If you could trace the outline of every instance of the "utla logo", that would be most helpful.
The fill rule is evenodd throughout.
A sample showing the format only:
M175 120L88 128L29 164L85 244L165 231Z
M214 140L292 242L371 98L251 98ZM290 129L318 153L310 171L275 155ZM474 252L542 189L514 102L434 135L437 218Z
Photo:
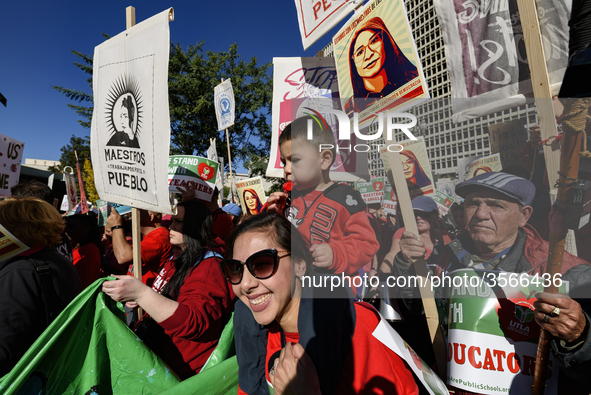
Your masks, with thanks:
M198 166L198 172L200 177L205 181L207 181L213 178L215 174L215 169L207 164L208 163L200 163Z
M534 316L534 312L531 307L533 307L527 302L519 301L515 306L515 316L519 321L521 323L525 323L530 322L533 320Z
M379 192L380 191L383 189L384 183L381 181L374 181L373 183L373 187L375 191Z

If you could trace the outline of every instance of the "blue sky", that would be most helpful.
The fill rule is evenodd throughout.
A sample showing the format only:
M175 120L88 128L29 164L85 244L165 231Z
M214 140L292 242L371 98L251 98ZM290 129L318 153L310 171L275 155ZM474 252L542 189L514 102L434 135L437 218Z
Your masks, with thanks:
M329 42L338 26L307 50L303 50L297 20L294 0L218 1L168 1L152 0L133 3L114 0L102 0L98 2L62 0L43 1L35 0L25 2L5 1L0 6L2 18L2 38L0 42L0 91L8 100L7 108L0 104L0 133L25 142L24 158L59 160L61 147L68 143L71 136L89 136L91 131L79 125L77 114L66 105L72 102L51 87L55 85L89 92L90 88L86 82L87 75L72 65L78 58L69 51L73 50L92 55L95 46L103 42L102 32L113 36L125 29L125 8L131 4L136 10L136 24L170 7L174 7L175 19L170 25L171 42L180 42L183 47L205 40L204 50L225 51L236 41L239 54L247 60L255 56L260 64L271 62L273 57L288 57L313 56Z

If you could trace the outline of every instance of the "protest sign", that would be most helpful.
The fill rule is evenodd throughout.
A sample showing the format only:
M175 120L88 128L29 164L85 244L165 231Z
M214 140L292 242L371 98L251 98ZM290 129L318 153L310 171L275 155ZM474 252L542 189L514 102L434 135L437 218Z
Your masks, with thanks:
M243 180L236 182L236 188L243 213L252 215L260 213L262 208L266 201L266 197L261 176Z
M367 125L375 118L375 114L383 111L402 110L420 102L429 97L428 89L404 5L403 0L373 0L357 11L354 15L336 34L333 39L340 95L343 107L346 113L359 113L358 124L362 127Z
M20 176L20 170L24 147L24 143L4 135L0 133L0 196L11 196L10 188L18 184Z
M400 153L400 158L402 162L404 174L408 186L411 199L418 196L425 195L430 195L434 193L434 185L429 160L427 154L424 138L422 136L415 140L408 140L397 143L404 148ZM386 146L380 149L381 157L387 172L391 169L388 156L388 150Z
M459 202L462 198L455 194L455 187L457 183L457 180L443 179L441 179L436 182L436 190L438 190L453 198L454 202Z
M23 252L27 251L29 247L19 240L0 224L0 262L3 262Z
M472 162L468 165L468 169L467 174L465 180L470 179L480 174L488 172L500 172L502 169L500 158L500 154L496 154L484 157Z
M283 178L283 166L280 160L279 137L287 125L297 118L317 112L321 115L332 130L338 145L339 123L336 114L329 112L334 109L341 110L340 104L335 61L333 57L316 57L312 58L274 58L273 85L272 128L271 153L266 173L266 177L274 177ZM349 145L354 147L359 140L355 134L351 132L351 141L345 143L346 147L338 150L330 172L331 181L341 181L354 182L361 178L369 181L369 173L367 153L348 149Z
M69 211L69 209L68 194L64 195L62 200L61 205L59 210L62 211Z
M431 198L434 200L438 207L439 211L442 215L447 215L451 206L454 202L454 199L450 196L438 190L435 190L435 194L431 195Z
M226 129L233 125L235 121L235 103L232 85L229 78L214 88L214 102L218 127L218 132Z
M195 198L211 201L215 186L215 182L218 171L218 163L206 158L191 156L176 155L169 158L168 176L169 192L183 193L178 188L179 186L185 190L190 186L195 187Z
M63 178L65 183L67 195L67 211L73 210L77 203L76 180L73 174L67 173L65 170L63 173Z
M533 92L525 45L519 11L516 2L486 2L480 9L475 8L473 3L462 0L434 0L445 45L445 57L452 87L453 122L456 123L522 105L526 103L526 97L533 97ZM537 9L552 95L557 95L568 60L568 25L571 2L548 0L540 0L530 4Z
M168 66L170 46L168 22L172 19L172 8L126 30L95 48L93 60L93 78L94 108L91 126L91 151L95 176L95 186L101 199L134 207L172 215L166 178L170 140L170 123L168 97Z
M359 0L333 0L329 1L315 0L310 1L304 0L295 0L297 14L300 32L304 49L305 50L325 34L331 30L334 26L354 10L355 7L363 1Z
M377 177L370 180L370 182L355 182L355 189L360 193L363 200L366 204L376 203L380 203L384 196L384 177Z
M457 160L458 172L458 183L466 180L470 178L469 176L470 164L483 157L481 156L473 156L469 157L461 158ZM454 189L455 191L455 186Z
M527 140L525 127L528 120L524 118L508 122L500 123L488 126L489 137L492 154L499 153L502 167L505 168L509 166L522 166L521 157L521 151L524 147Z
M447 307L449 320L448 347L449 355L448 384L466 390L483 394L496 395L520 394L531 393L538 337L540 332L539 326L534 319L534 293L543 291L543 285L551 281L545 277L533 276L522 273L501 273L489 270L462 269L448 273L450 284L462 284L458 287L453 286ZM550 377L546 382L546 394L557 394L558 365L552 356L549 366ZM561 292L567 293L566 283L562 283ZM456 283L453 279L462 278ZM487 280L483 282L483 275Z
M386 183L384 190L384 195L382 203L382 207L384 211L388 214L396 215L397 203L397 198L395 194L393 189L389 183Z
M216 172L215 185L218 189L220 193L221 198L223 199L223 182L222 178L223 170L223 161L220 161L218 157L216 143L216 139L210 139L210 146L207 151L207 158L214 162L219 163L219 171Z

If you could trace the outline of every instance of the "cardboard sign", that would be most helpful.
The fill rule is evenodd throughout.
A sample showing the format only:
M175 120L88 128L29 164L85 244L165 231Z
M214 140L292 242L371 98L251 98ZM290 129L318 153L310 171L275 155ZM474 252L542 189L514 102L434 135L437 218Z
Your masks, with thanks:
M24 143L4 135L0 134L0 196L11 196L10 188L18 184L20 176L20 169L23 155Z
M30 248L19 240L0 224L0 262L4 262L17 255L28 250Z
M377 113L385 111L402 110L423 101L430 96L404 5L403 0L373 0L360 9L355 14L336 34L333 39L340 95L344 110L347 114L359 113L358 122L359 126L366 126L375 118Z
M262 208L266 201L266 198L262 179L260 176L236 182L236 188L243 213L247 215L254 215L260 213Z
M454 199L450 196L438 190L435 190L435 194L430 197L434 200L438 207L439 211L442 215L447 215L449 212L450 207L451 207L454 202Z
M283 178L283 166L280 159L279 137L287 125L297 118L311 114L315 116L320 115L332 130L337 144L347 147L354 146L360 141L350 128L350 142L339 142L338 137L340 130L337 116L329 111L334 109L341 110L335 62L334 57L315 57L313 58L274 58L273 85L272 128L271 153L266 173L266 177L274 177ZM357 152L353 149L341 148L336 153L335 159L330 171L331 180L336 181L354 182L361 178L365 180L369 179L367 151Z
M203 157L177 155L175 156L170 156L168 171L168 182L170 192L183 193L177 188L180 187L185 190L189 186L195 187L195 198L211 201L215 186L216 176L218 172L218 163Z
M214 103L218 125L218 132L226 129L235 124L235 103L233 90L231 80L229 79L214 87Z
M334 26L354 10L356 3L360 3L360 0L334 0L328 1L324 0L295 0L298 20L300 32L304 49L305 50L325 34L331 30Z
M102 200L167 214L172 214L166 180L170 139L170 124L168 94L168 68L170 45L169 22L172 18L172 8L130 28L95 48L93 60L93 77L94 109L91 127L91 144L96 190Z
M407 182L411 199L423 195L429 195L433 194L435 190L429 160L427 154L424 138L422 136L415 140L408 140L397 143L404 148L400 153L400 158L402 162L404 174ZM388 156L387 147L383 147L380 151L385 170L391 172L391 168Z
M384 196L384 177L373 178L370 182L355 182L355 189L360 193L363 200L366 204L377 203L381 203Z
M396 215L397 203L397 197L393 189L389 183L385 185L384 193L384 197L382 203L382 207L386 213Z
M467 177L464 179L466 180L470 179L480 174L488 172L500 172L502 169L500 157L499 153L493 155L482 158L472 162L468 167Z
M521 151L524 147L527 140L526 128L527 119L524 118L508 122L500 123L488 126L490 145L491 143L491 154L499 153L502 167L504 168L515 165L522 166L521 157Z

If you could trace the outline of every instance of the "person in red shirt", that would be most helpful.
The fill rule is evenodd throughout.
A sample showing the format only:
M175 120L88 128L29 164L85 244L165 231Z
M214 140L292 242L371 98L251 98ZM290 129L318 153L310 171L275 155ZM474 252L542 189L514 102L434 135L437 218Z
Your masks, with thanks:
M66 217L66 232L73 246L73 264L81 279L83 289L85 288L101 277L101 258L103 251L103 246L100 240L100 233L97 223L97 219L93 212L88 214L79 214Z
M234 324L239 375L239 394L263 393L269 384L277 394L294 392L310 394L331 393L364 394L418 394L418 389L410 369L398 355L372 335L381 320L379 315L369 304L352 302L352 298L332 294L333 298L314 298L315 287L303 287L301 277L305 275L314 275L311 255L303 238L285 218L272 212L267 212L247 218L236 227L229 241L229 259L222 260L222 271L239 299L235 304ZM344 286L340 291L350 297L350 293Z
M149 343L144 339L154 352L160 356L182 380L199 372L217 345L223 329L231 316L234 296L231 288L224 278L219 265L223 251L223 241L211 233L211 215L202 203L193 200L180 203L174 216L170 228L170 243L175 247L176 253L163 267L151 288L131 276L115 276L118 281L107 281L103 283L103 291L115 300L121 302L127 302L127 307L142 307L157 324L155 330L159 327L164 333ZM138 325L145 323L149 326L148 317L144 317Z
M169 230L161 226L161 214L145 210L140 210L140 232L142 236L141 245L142 269L142 280L146 285L151 286L161 267L168 261L172 254L172 247L169 241ZM123 219L113 207L107 221L107 226L110 227L112 234L112 242L113 252L118 263L116 269L120 269L129 270L129 274L133 276L133 249L131 244L127 241L123 225Z

